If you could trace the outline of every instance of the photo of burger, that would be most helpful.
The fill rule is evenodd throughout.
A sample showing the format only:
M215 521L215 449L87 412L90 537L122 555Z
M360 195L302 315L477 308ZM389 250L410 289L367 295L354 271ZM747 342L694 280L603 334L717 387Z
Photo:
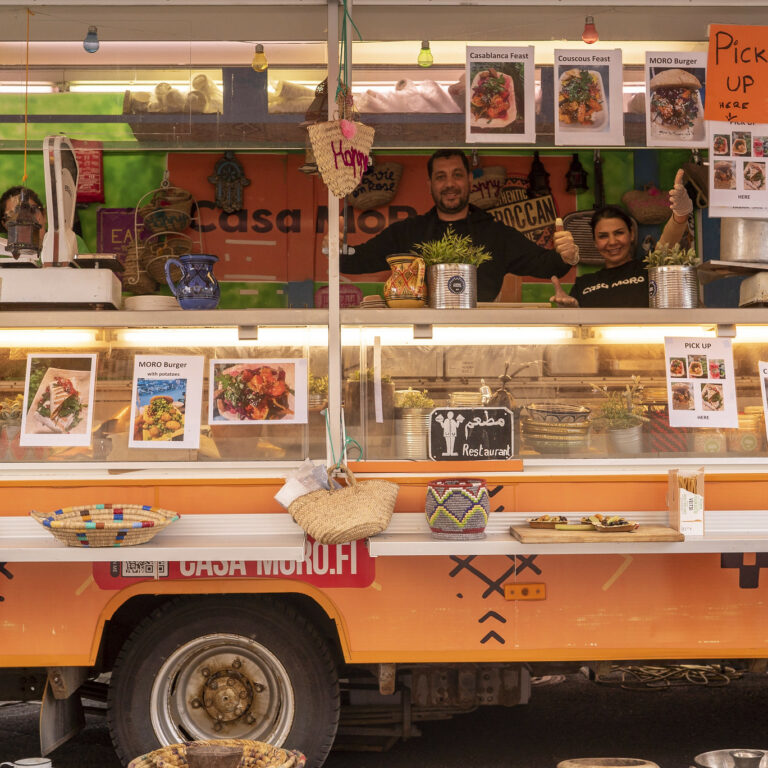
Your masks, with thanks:
M685 383L676 383L671 386L672 392L672 410L694 410L694 403L692 385Z
M686 140L700 140L704 138L703 107L700 94L702 83L695 75L684 69L673 68L663 70L654 75L649 82L650 118L651 131L655 137L674 137Z
M714 188L724 190L736 190L736 164L732 161L716 161L714 164Z

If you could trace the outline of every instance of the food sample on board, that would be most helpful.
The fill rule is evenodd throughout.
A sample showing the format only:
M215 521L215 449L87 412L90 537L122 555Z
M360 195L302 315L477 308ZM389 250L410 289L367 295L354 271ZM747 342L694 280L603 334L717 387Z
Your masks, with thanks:
M566 71L561 75L558 99L558 109L559 121L561 125L589 128L597 127L603 124L605 117L605 97L600 73L593 70L574 68Z

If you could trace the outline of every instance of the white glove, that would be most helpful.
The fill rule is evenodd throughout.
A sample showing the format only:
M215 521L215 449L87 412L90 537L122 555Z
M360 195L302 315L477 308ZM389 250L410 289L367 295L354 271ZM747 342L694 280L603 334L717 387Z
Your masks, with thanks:
M682 223L689 215L693 209L693 203L683 184L684 172L681 168L677 173L673 187L669 193L669 202L673 217L677 223Z
M574 242L572 234L563 228L563 222L561 218L557 218L555 224L555 231L553 237L554 250L559 254L564 263L573 266L579 262L579 248Z

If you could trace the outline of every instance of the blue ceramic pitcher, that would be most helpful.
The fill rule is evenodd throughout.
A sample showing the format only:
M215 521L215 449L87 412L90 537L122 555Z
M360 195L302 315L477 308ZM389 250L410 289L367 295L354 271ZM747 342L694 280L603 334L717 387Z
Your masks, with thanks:
M167 282L182 309L213 309L218 305L220 297L220 291L218 283L213 274L213 266L218 260L217 256L206 254L189 254L174 258L168 259L165 264L165 271ZM171 265L176 265L182 272L181 278L177 283L173 282L170 271Z

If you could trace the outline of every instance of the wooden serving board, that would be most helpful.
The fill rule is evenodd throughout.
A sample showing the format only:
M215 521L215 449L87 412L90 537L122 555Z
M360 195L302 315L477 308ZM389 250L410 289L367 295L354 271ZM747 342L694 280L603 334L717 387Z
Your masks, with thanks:
M510 527L510 532L515 538L524 543L534 543L551 544L555 543L636 542L663 541L684 541L684 535L671 527L658 525L640 525L635 531L616 532L582 531L576 530L534 529L527 525L514 525Z

